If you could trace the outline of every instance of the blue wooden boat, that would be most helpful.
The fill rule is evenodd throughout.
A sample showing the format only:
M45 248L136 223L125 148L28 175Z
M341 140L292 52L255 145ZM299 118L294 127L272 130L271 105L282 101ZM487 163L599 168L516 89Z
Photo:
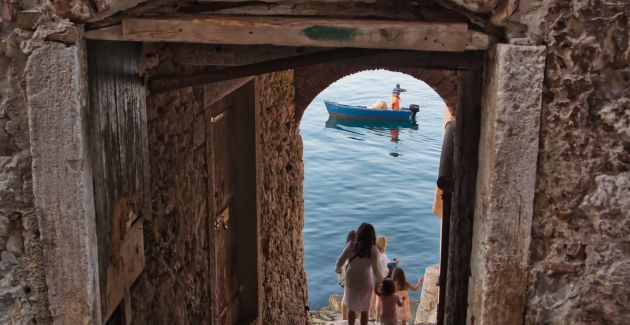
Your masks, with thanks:
M415 119L415 116L419 109L417 105L413 105L409 108L400 108L400 110L382 109L373 109L363 106L354 106L341 104L325 100L324 102L330 116L335 118L372 121L407 121Z

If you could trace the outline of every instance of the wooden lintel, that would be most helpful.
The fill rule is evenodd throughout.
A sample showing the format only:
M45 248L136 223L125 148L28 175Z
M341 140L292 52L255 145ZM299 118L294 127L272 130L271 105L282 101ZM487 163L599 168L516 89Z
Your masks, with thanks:
M373 54L381 53L384 50L356 49L336 49L324 52L314 53L246 65L226 68L207 73L193 75L174 77L163 77L149 80L149 90L153 93L160 93L165 91L199 85L207 84L219 81L229 80L238 78L294 68L298 67L325 63Z
M381 68L396 67L455 70L468 69L480 64L483 55L478 51L470 51L462 53L444 52L427 52L396 50L350 49L338 49L325 52L309 54L287 58L256 63L242 66L230 67L197 75L162 77L149 80L149 88L154 94L170 90L210 83L294 68L327 63L346 65L355 65Z
M496 43L496 39L493 37L479 31L469 30L468 35L466 46L466 50L483 50L487 49L494 43Z
M228 66L248 64L295 55L318 52L322 51L325 48L293 46L288 47L284 46L277 46L251 45L259 48L241 48L245 45L239 45L223 44L221 51L214 47L204 47L203 45L209 46L209 44L197 44L193 45L183 44L175 48L175 54L180 62L185 65L223 65ZM132 39L124 36L121 24L86 31L85 38L95 40L128 41L132 41ZM495 38L482 32L472 30L468 30L466 39L465 50L484 50L490 47L497 40ZM144 41L140 39L133 39L136 41Z
M307 54L326 51L331 49L325 48L301 47L273 46L257 45L232 45L200 44L174 43L170 45L173 55L173 59L181 65L202 66L214 65L215 66L236 66L249 64Z
M117 13L125 11L135 7L147 1L148 0L117 0L115 1L108 1L102 8L98 8L97 12L91 17L86 20L88 22L96 22L100 21Z
M155 42L178 42L224 44L243 44L250 45L261 44L287 46L339 47L386 49L402 49L432 51L461 52L465 50L468 37L468 26L464 23L444 23L378 20L328 19L320 18L268 17L236 16L209 16L188 15L171 17L147 17L143 18L127 17L122 18L122 35L125 40Z
M468 70L482 63L483 54L478 51L469 51L460 53L446 52L430 52L408 51L388 51L388 52L332 62L332 64L362 66L374 68L408 68L429 69L452 70Z
M115 25L101 28L87 31L85 33L85 38L88 39L94 40L117 41L125 41L125 40L122 34L122 25L118 24L119 25Z

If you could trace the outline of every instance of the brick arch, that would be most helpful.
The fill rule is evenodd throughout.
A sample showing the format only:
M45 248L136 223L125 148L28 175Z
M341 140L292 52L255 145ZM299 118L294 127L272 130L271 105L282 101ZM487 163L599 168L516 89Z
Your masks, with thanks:
M458 96L457 85L457 72L449 70L432 70L416 68L397 68L373 66L326 64L322 64L301 68L295 69L295 93L296 119L300 121L305 110L316 96L334 82L349 75L359 72L380 69L391 71L404 73L424 82L440 95L444 101L452 116L455 116L454 111L457 101Z

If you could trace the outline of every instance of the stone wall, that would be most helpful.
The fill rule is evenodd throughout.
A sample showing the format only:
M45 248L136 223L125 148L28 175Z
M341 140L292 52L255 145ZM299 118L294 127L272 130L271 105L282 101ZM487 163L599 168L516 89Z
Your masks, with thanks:
M149 218L144 220L145 269L131 290L134 324L192 324L203 323L210 319L210 289L207 196L207 178L205 136L202 128L201 137L197 136L200 123L203 129L205 119L203 106L204 102L203 87L194 87L147 96L147 114L152 211ZM155 47L147 47L147 73L160 73L164 71L176 71L169 59L169 52Z
M0 53L0 73L3 77L0 89L0 265L0 324L38 321L41 325L50 322L44 271L41 267L42 249L39 237L38 224L34 209L32 189L31 160L27 105L23 90L20 85L28 56L17 47L24 39L12 34L6 41L6 53Z
M544 47L498 44L492 56L493 60L487 65L484 98L481 113L479 152L472 243L467 318L469 323L515 325L522 324L523 315L513 311L523 309L527 274L527 262L529 250L533 200L534 196L544 64Z
M55 56L51 53L51 49L67 48L66 53L76 52L77 46L44 41L49 35L65 30L67 22L50 19L35 31L16 29L15 21L7 20L5 15L0 20L0 119L0 324L48 324L53 322L49 308L49 295L44 264L44 250L40 222L36 213L33 190L32 153L29 120L29 109L37 109L33 103L34 98L46 93L47 89L38 87L38 80L26 78L40 69L48 67L40 55L45 54L54 61ZM73 69L66 62L58 61L56 66L68 74L56 76L60 78L71 77ZM22 9L33 9L37 4L29 2L20 3ZM3 14L14 14L18 7L13 6L13 11L4 11ZM79 108L67 106L70 111ZM55 90L51 88L49 94L54 94ZM39 74L41 80L47 76ZM27 87L36 87L29 91ZM55 73L48 68L47 72Z
M629 32L630 6L627 1L593 1L523 1L514 20L528 26L528 37L547 45L546 66L541 123L540 152L538 161L535 202L533 215L529 281L525 324L558 323L583 324L620 324L627 322L630 297L630 243L628 236L630 229L630 116L630 65Z
M305 307L307 303L306 280L304 269L304 253L302 231L304 225L303 180L304 175L302 155L302 142L299 132L299 122L295 117L295 111L293 86L294 75L292 70L258 76L256 80L257 103L256 112L258 138L259 174L258 190L259 194L262 254L263 291L262 306L262 324L305 324Z

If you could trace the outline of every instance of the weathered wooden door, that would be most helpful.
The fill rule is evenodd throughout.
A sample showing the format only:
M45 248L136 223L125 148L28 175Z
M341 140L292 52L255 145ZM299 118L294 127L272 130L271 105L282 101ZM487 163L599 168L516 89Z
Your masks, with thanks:
M248 266L243 260L251 251L256 252L256 237L247 236L247 230L256 229L255 188L255 137L253 89L252 81L217 102L208 111L207 119L209 164L209 200L211 208L211 230L212 253L211 268L213 276L212 289L212 306L213 324L235 324L239 322L245 322L252 304L252 292L257 291L253 286L257 286L252 279L256 277L257 268Z
M141 44L128 42L90 42L88 44L88 73L90 92L90 102L88 114L93 171L99 265L99 278L103 322L107 321L126 296L125 302L129 302L129 289L144 267L144 253L142 219L149 209L149 185L148 148L145 103L146 99L144 85L138 74L141 56ZM118 320L129 324L131 318L129 308L119 308L126 314Z

